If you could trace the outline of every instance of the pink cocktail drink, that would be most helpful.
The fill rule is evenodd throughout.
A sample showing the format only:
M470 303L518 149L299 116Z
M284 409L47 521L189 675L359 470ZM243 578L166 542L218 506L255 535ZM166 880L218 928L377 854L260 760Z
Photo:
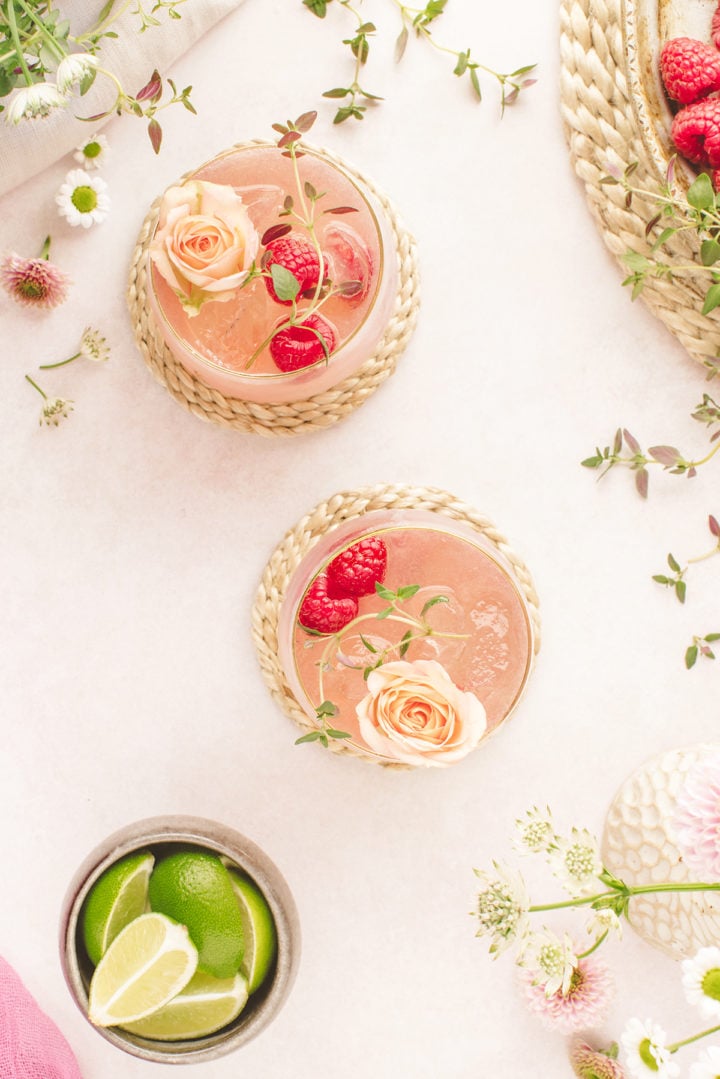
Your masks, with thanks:
M312 719L325 702L333 702L332 727L348 733L353 744L383 760L396 756L390 741L384 753L375 733L367 744L368 727L360 719L375 670L394 670L411 676L414 668L435 675L440 667L464 700L475 697L485 711L484 738L497 728L513 711L526 684L533 654L533 634L526 603L509 564L477 529L439 514L420 510L376 511L339 527L321 540L304 559L292 577L281 611L279 631L280 660L292 692ZM329 632L339 593L332 567L350 559L359 542L369 538L387 554L381 582L357 599L357 612L340 630ZM311 600L320 580L322 601L329 590L326 607L313 608ZM302 625L319 609L319 629ZM331 621L322 624L325 608ZM330 566L329 587L324 586Z
M163 338L177 360L203 382L229 396L260 403L279 403L304 399L338 384L374 354L391 317L397 289L398 269L393 233L381 206L371 191L321 152L303 147L295 161L274 145L248 145L230 150L202 166L188 180L223 186L240 197L256 234L255 266L261 271L273 244L273 233L292 223L292 238L320 248L326 296L314 285L299 292L294 305L279 303L267 286L267 276L254 276L222 303L210 297L196 311L183 304L184 298L151 257L148 267L149 293L154 315ZM278 369L269 338L292 315L296 321L315 309L332 331L325 334L329 347L314 362L295 370ZM312 213L314 236L309 236L297 219ZM306 192L319 196L314 203Z

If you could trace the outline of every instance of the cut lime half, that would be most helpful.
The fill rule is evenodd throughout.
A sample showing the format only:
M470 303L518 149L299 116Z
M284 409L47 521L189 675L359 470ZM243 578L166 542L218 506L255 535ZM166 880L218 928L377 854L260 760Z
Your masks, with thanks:
M228 870L242 917L245 948L241 969L248 981L248 989L251 994L262 985L269 973L277 953L277 934L271 911L263 895L255 884L230 866Z
M232 1023L242 1011L248 999L248 987L244 975L238 974L233 978L218 979L198 971L181 992L162 1008L146 1018L137 1022L123 1025L126 1031L150 1039L165 1041L178 1041L204 1037Z
M124 857L106 870L93 886L83 906L81 921L83 940L89 957L94 966L98 964L112 942L129 923L147 910L148 882L154 863L154 856L148 852L142 852Z
M185 927L160 914L148 913L135 919L116 937L96 968L90 984L88 1009L90 1021L99 1026L125 1025L143 1019L160 1009L185 988L195 972L198 960L198 954Z

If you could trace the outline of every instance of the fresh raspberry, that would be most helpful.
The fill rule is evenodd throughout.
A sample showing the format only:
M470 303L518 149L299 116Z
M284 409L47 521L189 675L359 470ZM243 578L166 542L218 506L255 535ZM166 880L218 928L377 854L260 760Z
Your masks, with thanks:
M291 272L299 282L301 293L308 289L316 288L321 275L321 266L318 253L311 242L301 237L290 234L268 243L266 250L269 256L265 259L265 266L268 270L273 263L282 266ZM275 302L290 306L292 301L278 299L271 277L264 277L265 283L268 293Z
M303 627L325 634L332 634L337 632L355 618L358 612L358 603L356 598L347 595L343 596L336 595L327 575L324 571L318 575L309 588L301 605L298 618Z
M710 45L695 39L680 37L667 42L662 49L660 60L660 71L667 93L670 98L683 104L689 104L703 98L720 87L720 53Z
M360 597L375 592L375 583L384 581L387 564L387 549L385 544L379 537L369 537L359 541L338 555L329 563L327 571L333 590L342 594Z
M680 153L693 162L708 163L714 168L720 167L720 99L712 98L689 105L680 111L674 119L671 131L671 136L675 146Z
M711 39L716 48L720 49L720 3L717 9L713 16L711 26Z
M335 349L337 342L337 335L334 327L318 314L311 314L300 324L287 326L279 331L272 339L269 346L270 353L277 367L284 372L294 371L313 364L324 358L326 354L318 334L324 339L329 354Z

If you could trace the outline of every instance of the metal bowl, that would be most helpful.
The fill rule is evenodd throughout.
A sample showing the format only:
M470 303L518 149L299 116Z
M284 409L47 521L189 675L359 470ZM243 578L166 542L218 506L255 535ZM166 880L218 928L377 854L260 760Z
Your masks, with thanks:
M158 855L190 847L223 856L254 880L269 905L277 931L278 947L274 969L264 985L251 995L245 1008L232 1024L206 1037L183 1041L163 1042L146 1039L117 1028L93 1028L103 1037L121 1050L142 1059L169 1064L195 1063L220 1057L242 1046L258 1035L280 1011L292 987L299 963L301 947L300 927L295 903L287 884L274 863L249 839L220 823L190 816L169 816L141 820L113 834L93 850L76 872L64 900L60 924L60 960L66 982L76 1004L87 1020L88 1014L88 988L93 969L84 947L79 919L83 903L98 878L116 861L134 852L147 849Z

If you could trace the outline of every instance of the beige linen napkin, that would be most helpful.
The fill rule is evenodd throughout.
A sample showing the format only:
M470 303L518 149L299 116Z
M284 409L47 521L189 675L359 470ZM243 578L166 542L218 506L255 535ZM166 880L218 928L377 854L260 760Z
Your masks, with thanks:
M113 25L119 37L103 39L99 62L118 76L128 93L137 93L146 83L155 67L164 75L170 65L201 37L211 27L240 4L243 0L187 0L178 7L179 19L169 19L162 10L157 16L160 24L139 34L140 19L131 14L134 4ZM6 113L0 114L0 195L26 180L72 150L101 126L104 120L92 125L77 119L75 115L92 116L111 106L116 96L109 79L98 76L92 90L82 98L74 97L68 108L56 110L44 118L22 121L18 126L10 126L5 119ZM70 20L71 31L77 33L87 28L102 6L101 0L91 3L86 0L67 0L58 6ZM13 97L2 100L5 106Z

